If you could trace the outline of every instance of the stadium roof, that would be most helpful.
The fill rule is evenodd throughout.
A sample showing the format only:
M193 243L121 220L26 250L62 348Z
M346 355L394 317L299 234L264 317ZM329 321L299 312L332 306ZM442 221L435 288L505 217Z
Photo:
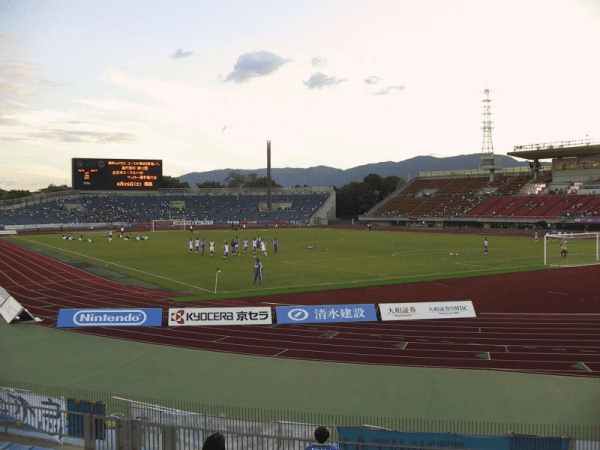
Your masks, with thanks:
M534 144L523 146L515 146L513 151L506 154L509 156L531 160L551 159L558 158L574 157L595 156L600 155L600 143L597 142L581 141L574 145L569 142L549 144Z

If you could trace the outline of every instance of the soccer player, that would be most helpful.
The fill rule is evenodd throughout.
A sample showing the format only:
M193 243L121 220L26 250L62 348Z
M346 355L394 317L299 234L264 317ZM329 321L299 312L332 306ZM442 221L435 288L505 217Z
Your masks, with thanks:
M255 262L254 269L254 275L253 284L256 284L257 280L262 284L263 278L262 272L263 268L263 265L261 261L257 258Z
M200 246L200 241L197 237L195 240L195 246L196 254L199 254Z
M229 252L229 243L226 241L225 241L223 249L223 259L227 259Z
M487 238L484 237L483 245L483 249L484 255L488 255L489 245Z
M562 257L566 258L567 256L568 250L566 245L566 241L564 241L560 248L560 253L561 257Z
M193 239L190 238L188 242L189 254L191 254L193 250L193 247L194 243Z
M260 243L261 251L264 256L267 257L267 244L265 240L261 240Z
M210 256L212 257L214 255L215 251L215 244L214 240L210 240L212 241L209 241L209 248Z

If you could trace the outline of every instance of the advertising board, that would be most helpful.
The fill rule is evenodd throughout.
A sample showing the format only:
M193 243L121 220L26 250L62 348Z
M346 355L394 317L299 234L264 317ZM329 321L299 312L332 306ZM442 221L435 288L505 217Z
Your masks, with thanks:
M277 322L279 324L321 323L377 321L376 307L372 304L350 304L348 305L327 305L305 306L280 306L276 308Z
M137 309L127 308L125 309L61 309L59 312L57 327L129 327L162 326L162 308L143 308Z
M473 317L477 317L472 302L473 301L445 301L441 302L427 302L405 303L385 303L379 304L379 308L382 321L403 320L413 320L436 319Z
M225 307L221 308L170 308L168 315L168 326L204 326L227 325L257 325L272 324L272 316L270 307Z

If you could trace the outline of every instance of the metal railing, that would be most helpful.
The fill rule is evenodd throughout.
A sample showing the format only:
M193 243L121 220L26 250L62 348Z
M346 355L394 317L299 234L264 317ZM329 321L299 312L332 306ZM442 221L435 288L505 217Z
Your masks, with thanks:
M478 448L476 444L468 445L474 439L497 440L499 444L510 441L512 445L506 448L555 450L600 450L600 425L586 426L572 424L504 423L387 417L357 416L210 405L188 402L113 396L105 393L36 385L0 380L0 432L8 433L25 427L54 436L57 440L77 438L84 449L112 450L155 449L186 450L200 448L208 435L218 431L226 436L228 450L302 450L312 442L312 433L317 425L326 425L332 433L331 440L343 450L392 450L424 448ZM67 408L67 397L77 403L84 402L102 406L103 414L76 411ZM349 439L344 430L360 430L360 437Z

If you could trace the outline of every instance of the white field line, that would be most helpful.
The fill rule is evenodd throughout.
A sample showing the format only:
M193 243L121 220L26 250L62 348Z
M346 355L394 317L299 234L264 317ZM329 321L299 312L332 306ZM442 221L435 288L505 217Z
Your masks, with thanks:
M196 286L173 279L159 275L140 270L135 268L107 261L94 257L69 250L62 248L53 246L46 244L41 244L37 242L25 239L24 240L31 242L35 245L39 245L58 250L59 252L62 251L76 255L81 257L90 259L105 264L107 269L111 265L154 277L196 289L206 292L211 293L215 291L208 289Z
M472 266L476 267L492 269L497 270L502 268L500 267L488 265L473 264L457 262L456 265L463 266Z
M405 280L424 277L435 276L443 277L460 273L465 273L465 270L446 272L425 273L416 275L400 275L396 274L388 276L381 276L381 274L371 274L373 273L346 270L329 267L322 267L323 270L339 271L364 275L369 275L378 276L378 278L361 280L353 280L354 283L363 282L371 282L381 280L391 280L396 279L401 280ZM486 266L489 268L487 269L500 270L511 270L531 267L528 265L523 266L501 267ZM297 261L283 261L284 264L290 264L304 267L309 266L314 267L314 261L304 264ZM486 271L485 270L480 270L467 270L466 273L476 274L475 273ZM321 283L317 284L305 285L308 286L321 286L335 283ZM473 266L480 268L483 266L474 264ZM334 284L342 284L348 282L340 282ZM334 261L333 259L329 259L326 261ZM350 258L341 258L345 260ZM301 288L306 286L297 286Z
M320 266L324 270L338 271L341 272L354 273L367 276L375 276L379 275L381 277L381 274L377 274L373 273L357 271L337 268L333 267L326 267ZM306 267L314 267L314 261L311 261L312 264L305 264L296 262L288 261L284 261L283 264L289 264ZM391 276L386 276L379 279L391 279L396 278ZM349 258L341 258L344 259L351 259ZM331 259L327 261L332 261Z

